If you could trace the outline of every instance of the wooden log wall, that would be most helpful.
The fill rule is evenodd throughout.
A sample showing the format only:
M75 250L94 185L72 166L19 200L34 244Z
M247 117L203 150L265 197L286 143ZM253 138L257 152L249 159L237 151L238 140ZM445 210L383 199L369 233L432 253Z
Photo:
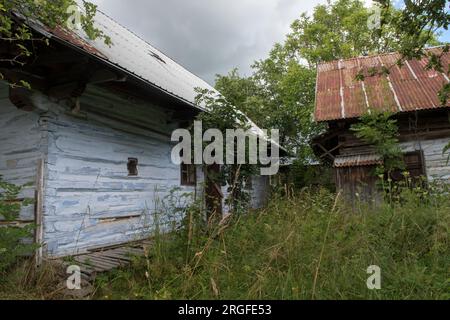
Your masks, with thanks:
M444 147L450 142L450 128L449 115L447 110L443 109L421 113L398 116L399 136L400 146L404 153L419 151L423 151L423 158L425 173L429 181L439 180L450 183L450 165L447 160L449 154L443 154ZM368 177L362 178L367 172L374 170L370 167L354 168L335 168L337 185L341 186L345 186L349 193L353 194L357 192L355 188L358 188L369 196L373 195L374 184L374 180ZM339 150L339 155L355 155L375 152L374 148L356 137L352 131L347 129L342 131L338 136ZM361 177L361 172L365 173Z
M51 106L50 109L54 115L48 122L49 140L44 219L45 229L45 239L48 255L55 256L82 253L89 249L134 241L148 236L157 223L162 231L171 227L182 216L176 216L175 209L183 207L192 201L195 187L180 187L180 167L172 163L169 118L162 110L149 104L127 101L104 91L88 90L81 100L81 112L76 116L71 115L65 108ZM129 158L138 158L138 176L128 176L127 162ZM169 203L169 196L173 207Z
M173 227L181 218L177 210L186 206L196 197L202 197L203 180L201 167L197 171L197 187L180 186L180 167L172 163L170 134L177 124L171 120L172 114L157 106L96 87L89 87L78 102L80 109L73 110L73 104L66 100L59 102L40 94L33 96L34 111L29 112L21 111L8 100L8 88L5 84L0 92L0 172L8 181L18 184L31 183L20 197L35 197L39 160L43 159L42 172L43 178L41 191L42 205L38 218L34 205L24 208L20 220L24 222L34 222L36 218L44 223L36 238L45 244L38 254L53 257L81 254L89 250L138 240L151 234L156 224L163 231ZM266 186L263 177L254 179L251 204L259 208L267 197ZM129 176L127 165L129 157L138 159L138 176Z
M42 131L42 127L40 123L40 115L35 112L28 112L20 110L10 102L8 85L4 82L0 82L0 174L4 180L17 185L26 185L19 196L19 199L27 198L34 199L36 188L36 178L38 163L44 156L46 133ZM16 224L33 223L35 218L35 205L33 204L22 208L20 215ZM0 215L0 224L6 223Z

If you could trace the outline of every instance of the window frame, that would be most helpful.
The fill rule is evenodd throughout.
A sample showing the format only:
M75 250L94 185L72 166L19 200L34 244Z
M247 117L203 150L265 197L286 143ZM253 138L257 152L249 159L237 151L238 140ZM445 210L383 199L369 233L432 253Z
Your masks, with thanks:
M128 159L127 165L128 177L137 177L139 174L138 165L139 163L138 158L130 157Z
M193 164L189 164L181 163L180 168L180 184L183 186L196 186L197 180L196 170L196 166Z

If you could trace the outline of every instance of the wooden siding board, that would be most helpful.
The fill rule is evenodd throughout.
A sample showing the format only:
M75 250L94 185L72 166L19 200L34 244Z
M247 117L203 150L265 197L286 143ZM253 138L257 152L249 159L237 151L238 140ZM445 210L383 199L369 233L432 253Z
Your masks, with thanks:
M447 155L443 155L443 150L445 145L448 144L450 137L448 138L437 139L429 140L418 140L414 141L404 142L400 144L404 152L409 152L422 149L423 151L425 161L425 165L427 176L430 181L436 180L440 180L445 182L450 183L450 164L447 163Z
M8 86L4 82L0 82L0 134L1 138L0 149L0 175L8 182L19 185L29 184L29 186L23 188L22 192L19 194L19 198L34 198L37 166L39 160L43 155L41 148L41 128L39 122L39 114L30 112L25 112L18 109L9 101L8 94ZM18 221L34 221L34 205L30 205L23 208L20 213ZM0 217L0 221L4 218Z
M254 209L262 208L266 205L269 198L270 192L270 185L269 176L254 176L252 179L252 188L250 193L251 197L251 207Z
M172 229L182 219L179 214L171 213L162 205L163 199L174 195L180 198L177 207L184 207L193 200L195 194L201 197L202 173L198 168L198 185L194 187L180 186L180 170L178 165L173 164L170 157L173 144L170 139L169 115L151 104L140 105L140 112L148 112L143 122L149 129L135 126L129 122L120 123L98 115L112 108L117 115L126 118L134 104L102 91L90 90L82 100L82 107L93 101L89 106L97 112L95 117L90 117L89 109L83 118L70 116L65 106L54 103L44 96L40 96L35 100L39 111L35 113L26 113L18 110L4 99L0 99L0 130L7 139L0 147L0 173L4 173L14 182L35 182L38 159L44 158L44 203L43 210L45 251L49 256L54 257L83 253L93 248L115 245L138 240L149 235L157 222L162 232ZM128 177L127 162L128 157L139 158L138 177ZM259 204L265 196L256 194L263 188L255 183L257 191L251 196ZM29 206L26 215L27 219L33 220L34 206ZM27 194L34 195L34 186L25 190ZM152 131L150 127L156 127L159 133Z
M180 201L180 206L185 206L192 200L195 187L180 187L180 167L172 163L171 158L172 143L170 137L148 131L143 134L135 133L132 125L124 123L123 128L116 122L114 128L95 119L91 120L88 112L87 119L76 118L54 108L55 115L49 122L48 170L46 196L45 227L45 239L49 256L58 256L84 252L92 248L135 241L149 236L155 225L155 213L162 211L161 204L162 200L171 195L171 190L179 187L178 197L187 192L192 197ZM125 103L124 114L120 108L118 99L95 99L96 110L113 108L124 117L131 107L130 103ZM182 217L165 214L158 217L161 230L167 230ZM139 158L138 177L128 177L127 162L129 157ZM165 126L168 119L159 119L156 115L162 116L157 109L154 118L158 121L158 130L169 131ZM152 116L153 107L149 104L146 116L149 120ZM88 101L93 98L91 94L82 101Z

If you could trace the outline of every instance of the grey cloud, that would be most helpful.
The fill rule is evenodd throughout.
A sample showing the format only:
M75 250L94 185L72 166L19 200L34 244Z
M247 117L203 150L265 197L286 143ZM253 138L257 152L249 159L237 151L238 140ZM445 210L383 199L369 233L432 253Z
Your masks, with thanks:
M282 41L292 21L304 11L311 11L314 6L326 0L305 1L297 0L156 0L147 1L142 0L90 0L98 5L101 10L143 38L182 65L213 85L215 74L225 74L234 67L238 67L242 74L250 74L250 66L254 60L264 58L274 43Z

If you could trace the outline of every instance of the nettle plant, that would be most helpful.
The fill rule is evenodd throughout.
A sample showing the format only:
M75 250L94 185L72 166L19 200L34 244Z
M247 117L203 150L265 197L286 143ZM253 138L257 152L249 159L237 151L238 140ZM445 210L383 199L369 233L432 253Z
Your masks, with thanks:
M398 142L398 128L397 121L392 118L392 114L388 112L373 112L365 114L361 117L359 122L351 126L351 130L355 132L356 137L373 146L376 153L383 159L383 165L378 168L378 175L388 173L388 177L391 172L398 170L405 170L405 165L403 159L403 154Z
M249 121L245 115L224 98L213 91L205 89L197 89L198 94L196 101L198 105L202 105L207 111L198 115L197 120L202 121L203 131L210 129L219 129L224 136L229 128L234 130L241 129L245 131L250 128ZM241 213L247 210L251 198L248 183L253 175L257 173L258 165L252 164L238 164L236 160L234 164L225 163L221 165L220 175L212 177L218 185L224 186L228 186L228 196L225 202L231 209L233 213ZM249 147L246 142L246 156L249 156ZM223 146L223 154L226 154L226 143ZM204 142L206 148L209 142Z
M13 223L18 220L20 212L22 207L33 203L33 199L19 199L19 195L23 187L6 182L5 182L0 175L0 218L5 223L4 227L0 225L0 274L6 270L16 261L18 257L31 253L36 246L32 244L28 244L23 240L31 236L34 229L34 225L19 226L21 225L14 226Z
M107 45L111 45L111 40L105 33L94 26L94 18L98 7L87 1L82 0L82 6L78 6L76 0L0 0L0 40L6 41L10 48L7 53L0 56L0 63L15 66L22 66L26 65L34 54L35 42L41 42L49 45L49 40L45 37L36 37L28 25L31 20L38 21L52 30L57 27L66 29L71 28L75 28L82 29L87 35L92 40L99 38L103 39ZM12 86L21 86L30 88L30 84L22 80L15 83L11 83ZM5 79L0 71L0 80Z

